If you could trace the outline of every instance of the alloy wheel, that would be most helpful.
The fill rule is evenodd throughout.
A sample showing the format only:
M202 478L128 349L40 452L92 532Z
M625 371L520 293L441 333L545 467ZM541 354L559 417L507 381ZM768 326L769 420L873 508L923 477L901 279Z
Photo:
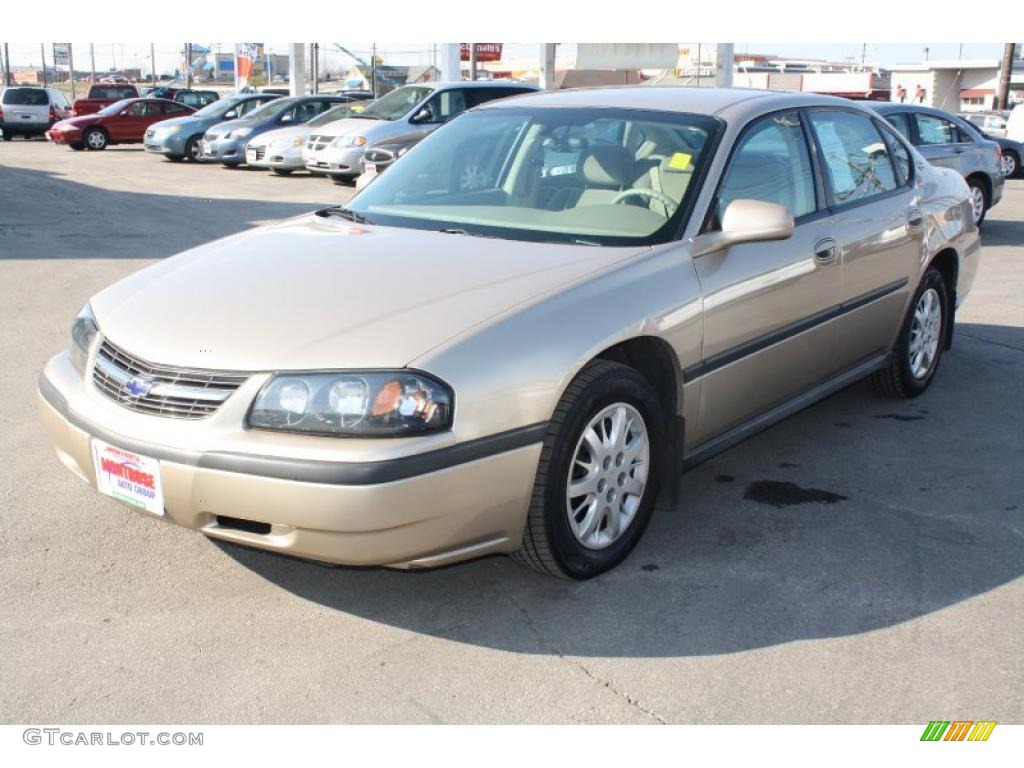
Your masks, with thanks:
M1011 154L1007 153L1002 155L1002 173L1005 178L1010 178L1016 173L1017 167L1017 162L1015 157Z
M985 195L984 190L977 186L970 186L970 198L974 223L978 223L984 214L985 210Z
M940 298L935 288L930 288L921 295L915 308L909 343L909 359L911 372L917 380L924 379L930 371L936 358L939 345L942 325L942 311Z
M644 419L638 410L631 405L619 402L605 407L589 421L576 445L567 479L566 496L566 510L570 529L578 542L588 549L604 549L619 540L636 517L646 487L650 465L650 442Z

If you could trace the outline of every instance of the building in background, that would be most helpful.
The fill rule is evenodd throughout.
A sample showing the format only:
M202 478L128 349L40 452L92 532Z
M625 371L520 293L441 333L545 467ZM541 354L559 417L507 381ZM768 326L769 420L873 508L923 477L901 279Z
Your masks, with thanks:
M908 103L921 103L935 108L953 112L988 111L992 109L998 86L1000 61L996 59L929 61L916 64L902 64L892 67L893 101L901 101L900 93L906 92L902 100ZM1009 99L1010 105L1024 103L1024 62L1018 57L1015 61L1011 76Z

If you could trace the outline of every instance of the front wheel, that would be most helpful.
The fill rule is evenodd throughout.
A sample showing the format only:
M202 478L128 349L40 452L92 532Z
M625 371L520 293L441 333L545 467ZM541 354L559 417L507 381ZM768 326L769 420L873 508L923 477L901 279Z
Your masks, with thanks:
M624 560L639 540L652 513L659 486L658 459L663 441L664 416L659 400L647 380L635 369L613 362L600 360L589 363L568 387L555 412L545 437L521 549L516 556L521 563L542 572L562 578L587 579L601 574Z
M272 168L273 173L280 176L286 176L290 175L293 171L293 169L277 168Z
M200 136L190 137L186 144L184 156L191 162L201 162L203 155Z
M948 330L948 290L943 277L937 268L932 267L927 270L910 305L887 367L873 374L870 381L874 387L887 396L903 399L916 397L925 391L933 379L939 364Z

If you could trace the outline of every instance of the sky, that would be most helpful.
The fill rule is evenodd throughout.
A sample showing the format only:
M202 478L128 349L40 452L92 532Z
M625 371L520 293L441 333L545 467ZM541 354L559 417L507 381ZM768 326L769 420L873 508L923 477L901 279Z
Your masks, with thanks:
M860 61L862 53L862 43L838 44L736 43L736 52L767 53L781 57L826 59L841 61L851 58ZM925 57L924 48L929 47L928 59L939 60L960 58L961 44L916 44L866 44L866 63L885 66L922 61ZM94 43L97 72L117 67L150 69L150 44L142 42L127 43ZM430 64L433 60L432 43L411 43L397 44L377 43L378 54L383 55L386 63L396 65ZM39 66L41 62L40 43L9 43L11 66ZM158 72L171 72L178 65L183 44L157 43L154 48ZM325 71L346 71L355 61L335 48L335 43L321 43L322 60L326 63ZM1003 43L964 43L962 47L963 58L999 59L1002 54ZM504 59L519 59L538 56L539 44L505 44ZM76 70L89 69L89 43L73 43ZM369 59L372 43L342 43L345 48L362 57ZM559 48L559 56L574 57L576 44L562 44ZM287 54L287 43L266 43L269 52ZM233 49L233 43L208 44L227 52ZM46 62L52 63L52 47L45 43Z

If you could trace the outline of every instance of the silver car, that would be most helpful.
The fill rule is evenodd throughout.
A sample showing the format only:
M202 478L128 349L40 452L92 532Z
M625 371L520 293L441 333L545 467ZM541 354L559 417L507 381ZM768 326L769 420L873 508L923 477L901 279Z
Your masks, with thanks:
M906 138L911 141L922 155L934 165L953 169L962 175L969 186L974 220L980 226L990 208L1001 200L1005 175L999 145L982 137L975 129L964 125L961 118L939 110L918 105L869 102L875 109Z
M338 563L424 569L491 553L511 553L533 568L561 577L590 578L620 563L637 544L658 502L675 507L682 471L865 376L892 398L917 397L930 386L953 339L954 313L971 288L981 253L966 183L956 172L932 166L874 111L842 99L795 93L665 87L554 91L486 104L429 135L349 203L224 238L153 265L96 294L73 322L69 349L48 361L39 384L41 416L60 462L98 490L152 517L253 547ZM481 183L467 191L460 183L461 160L481 169Z
M476 81L478 82L424 83L404 86L391 92L369 105L359 114L311 133L303 150L303 158L307 169L341 182L352 181L362 173L362 158L365 149L396 137L411 134L423 137L466 110L489 101L537 91L535 86L512 81Z

